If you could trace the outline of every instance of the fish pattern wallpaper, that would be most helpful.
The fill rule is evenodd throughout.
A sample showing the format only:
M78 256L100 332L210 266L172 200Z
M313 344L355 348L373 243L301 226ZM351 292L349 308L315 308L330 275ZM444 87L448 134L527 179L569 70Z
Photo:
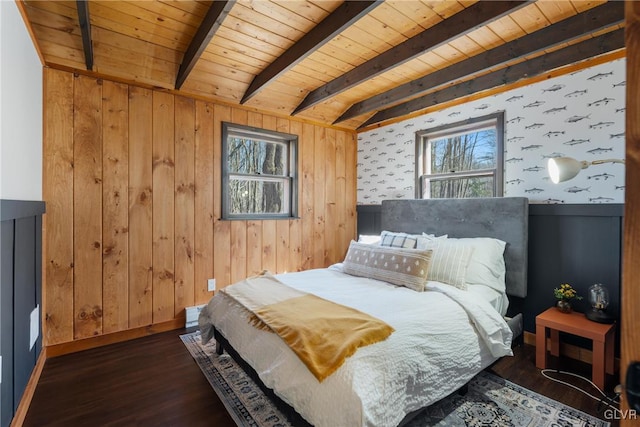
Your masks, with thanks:
M625 152L625 59L620 59L530 85L358 134L358 181L357 196L358 204L378 204L384 199L415 198L415 132L497 112L504 111L505 119L504 154L504 196L525 196L533 203L624 203L624 165L611 163L590 166L571 180L554 185L549 179L546 166L549 157L567 156L580 160L623 159Z

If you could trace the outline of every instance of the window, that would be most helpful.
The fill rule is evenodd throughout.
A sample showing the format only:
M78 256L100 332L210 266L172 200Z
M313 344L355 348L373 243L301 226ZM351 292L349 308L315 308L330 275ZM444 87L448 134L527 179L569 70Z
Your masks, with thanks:
M503 196L503 146L504 112L486 116L418 132L416 134L417 145L416 162L417 179L416 188L417 198L462 198Z
M222 166L222 218L227 219L245 219L258 218L267 219L296 217L297 210L297 136L227 123L223 123Z

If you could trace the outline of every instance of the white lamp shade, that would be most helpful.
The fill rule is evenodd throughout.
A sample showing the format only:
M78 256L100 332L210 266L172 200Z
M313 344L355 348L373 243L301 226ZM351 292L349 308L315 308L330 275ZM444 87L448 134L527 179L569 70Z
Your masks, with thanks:
M579 161L573 158L567 157L556 157L548 160L548 171L552 182L556 184L565 181L569 180L576 176L580 171L582 169L587 167L588 163Z

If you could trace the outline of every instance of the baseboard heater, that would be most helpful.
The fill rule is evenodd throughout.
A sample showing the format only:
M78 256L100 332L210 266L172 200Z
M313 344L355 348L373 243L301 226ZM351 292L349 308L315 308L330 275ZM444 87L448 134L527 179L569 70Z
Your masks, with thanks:
M189 328L198 325L198 318L201 311L207 304L200 304L202 305L191 306L185 308L186 312L186 319L185 328Z

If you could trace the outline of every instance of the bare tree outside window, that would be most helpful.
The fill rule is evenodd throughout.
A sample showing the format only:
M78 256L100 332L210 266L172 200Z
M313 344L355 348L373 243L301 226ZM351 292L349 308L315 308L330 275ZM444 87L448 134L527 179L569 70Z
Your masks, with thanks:
M502 195L503 157L503 113L496 114L423 131L417 132L417 180L418 198L452 198L493 197Z
M297 136L223 123L223 139L225 143L223 147L223 218L255 218L290 217L295 216L295 168Z

